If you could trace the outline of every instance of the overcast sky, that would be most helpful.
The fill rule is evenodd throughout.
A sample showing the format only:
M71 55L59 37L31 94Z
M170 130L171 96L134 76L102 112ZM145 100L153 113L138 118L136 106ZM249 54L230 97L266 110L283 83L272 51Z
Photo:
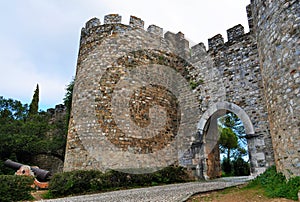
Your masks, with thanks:
M145 20L145 28L152 24L162 27L166 31L176 32L181 31L193 44L204 42L207 46L207 40L220 32L226 40L226 30L238 24L242 24L248 33L248 26L246 12L246 7L250 2L250 0L155 0L148 1L142 0L0 0L0 23L1 27L0 34L0 96L15 99L30 104L37 82L40 88L40 108L44 110L61 103L65 93L66 86L75 74L80 34L81 29L90 18L97 17L102 23L104 15L114 13L122 15L122 23L128 24L130 14Z

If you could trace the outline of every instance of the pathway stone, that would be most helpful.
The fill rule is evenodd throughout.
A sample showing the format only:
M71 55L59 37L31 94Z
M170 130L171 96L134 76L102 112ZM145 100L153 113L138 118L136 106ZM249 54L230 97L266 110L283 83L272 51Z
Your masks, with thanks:
M191 182L189 183L175 184L135 189L116 191L109 192L97 194L69 197L57 199L47 200L40 200L46 202L78 202L82 201L89 202L99 201L108 202L168 202L185 201L191 196L197 193L209 191L222 189L243 184L253 178L249 176L247 177L243 177L221 178L216 180L203 182Z

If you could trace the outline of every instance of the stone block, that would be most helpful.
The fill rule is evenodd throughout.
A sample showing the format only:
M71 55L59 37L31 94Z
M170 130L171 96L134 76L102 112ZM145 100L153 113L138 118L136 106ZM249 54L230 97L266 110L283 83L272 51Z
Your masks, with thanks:
M139 18L134 16L130 16L130 20L129 25L134 28L142 28L143 30L144 26L144 22L143 20Z
M122 17L120 15L116 14L108 14L110 15L106 15L104 18L104 24L116 24L121 23L121 21Z
M85 29L88 30L94 27L100 26L101 24L99 19L97 18L94 18L90 19L90 20L86 22Z
M155 25L149 25L149 27L147 29L148 32L150 33L158 36L161 37L163 36L163 28L161 28Z

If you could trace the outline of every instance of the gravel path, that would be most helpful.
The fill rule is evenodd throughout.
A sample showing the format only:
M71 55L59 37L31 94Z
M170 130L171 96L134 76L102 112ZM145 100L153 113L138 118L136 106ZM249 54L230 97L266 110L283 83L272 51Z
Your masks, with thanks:
M201 192L223 189L227 187L236 186L242 184L251 179L251 177L233 177L231 178L222 178L217 180L202 182L191 182L189 183L175 184L135 189L116 191L108 192L104 193L71 197L57 199L47 200L40 200L46 202L69 202L73 201L77 202L81 201L88 202L96 201L111 202L167 202L184 201L194 194Z

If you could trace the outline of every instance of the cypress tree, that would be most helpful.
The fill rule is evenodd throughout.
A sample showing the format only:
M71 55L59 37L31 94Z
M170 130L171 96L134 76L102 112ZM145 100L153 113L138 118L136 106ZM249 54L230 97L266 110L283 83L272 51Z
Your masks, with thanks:
M29 116L32 115L34 115L38 113L38 109L39 97L39 86L37 83L36 90L34 92L33 98L29 107Z

